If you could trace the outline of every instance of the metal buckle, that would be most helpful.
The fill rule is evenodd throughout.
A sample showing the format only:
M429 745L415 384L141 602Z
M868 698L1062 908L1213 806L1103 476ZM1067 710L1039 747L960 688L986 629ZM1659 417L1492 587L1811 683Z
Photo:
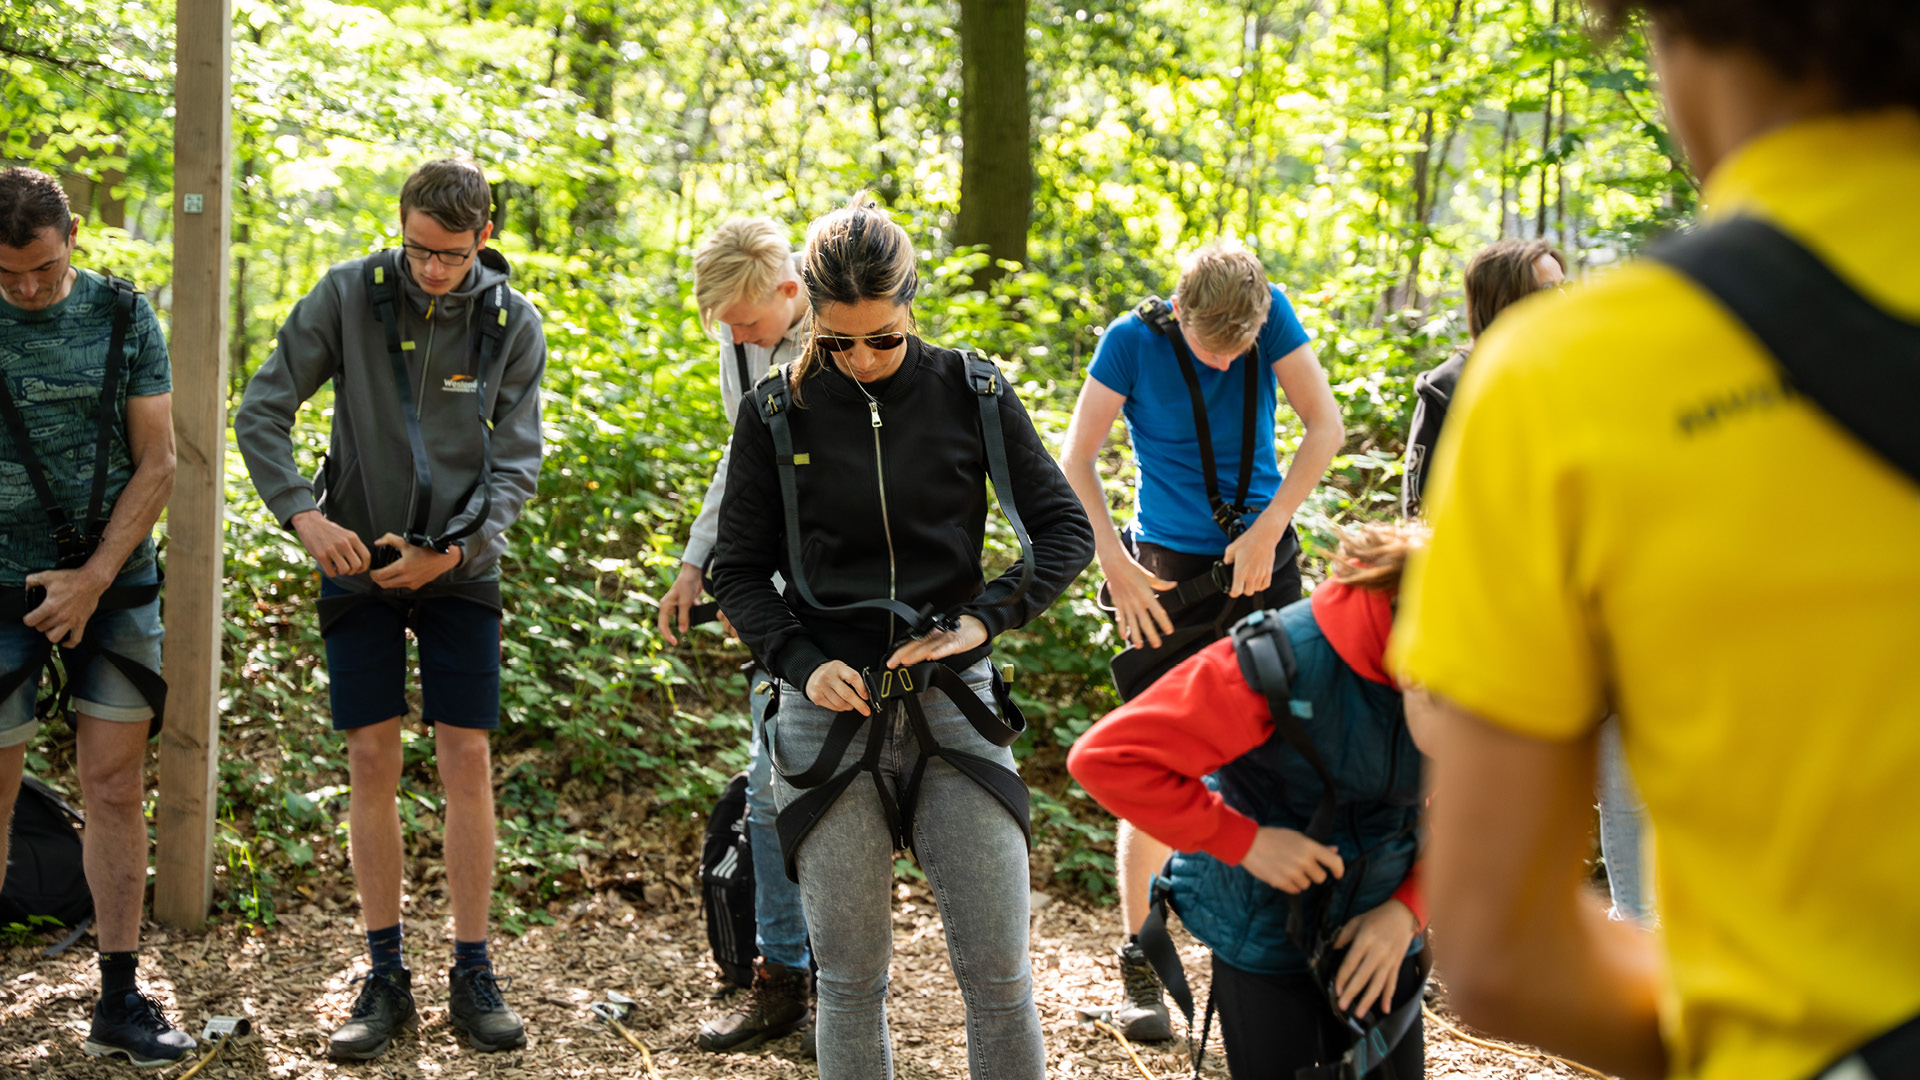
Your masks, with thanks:
M868 690L870 701L881 702L916 693L926 688L917 684L913 676L913 666L899 668L865 669L861 673Z

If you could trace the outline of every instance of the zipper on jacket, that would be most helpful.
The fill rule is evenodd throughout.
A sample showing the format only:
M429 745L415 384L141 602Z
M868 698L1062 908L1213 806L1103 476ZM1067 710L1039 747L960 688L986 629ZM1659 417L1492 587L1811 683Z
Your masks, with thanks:
M875 454L875 464L882 516L883 532L886 540L889 557L889 600L897 600L897 566L885 488L884 468L880 433L883 423L880 413L880 403L875 399L855 380L856 384L868 399ZM895 616L889 612L888 636L891 641Z

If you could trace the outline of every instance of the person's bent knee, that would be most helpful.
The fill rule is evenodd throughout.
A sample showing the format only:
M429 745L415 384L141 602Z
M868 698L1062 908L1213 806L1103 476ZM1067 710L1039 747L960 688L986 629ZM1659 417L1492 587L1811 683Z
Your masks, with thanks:
M436 762L443 784L451 795L457 788L466 795L490 791L492 784L489 730L462 728L442 724L436 726Z

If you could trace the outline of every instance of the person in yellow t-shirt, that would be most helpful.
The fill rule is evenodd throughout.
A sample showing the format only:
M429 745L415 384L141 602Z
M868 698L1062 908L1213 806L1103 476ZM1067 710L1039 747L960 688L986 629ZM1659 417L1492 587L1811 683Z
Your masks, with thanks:
M1462 1015L1479 1028L1531 1042L1626 1077L1775 1080L1871 1075L1850 1052L1920 1015L1920 817L1910 796L1920 772L1920 686L1908 669L1920 646L1920 487L1792 389L1756 339L1693 283L1659 264L1639 263L1569 298L1547 294L1512 307L1481 342L1437 450L1428 501L1433 543L1403 592L1393 663L1433 695L1408 711L1435 748L1429 868L1439 968ZM1703 177L1709 220L1749 214L1785 230L1882 310L1920 323L1920 5L1892 0L1591 0L1614 23L1637 7L1650 16L1661 83L1675 131ZM1655 936L1608 920L1586 884L1597 724L1614 709L1653 823L1663 929Z

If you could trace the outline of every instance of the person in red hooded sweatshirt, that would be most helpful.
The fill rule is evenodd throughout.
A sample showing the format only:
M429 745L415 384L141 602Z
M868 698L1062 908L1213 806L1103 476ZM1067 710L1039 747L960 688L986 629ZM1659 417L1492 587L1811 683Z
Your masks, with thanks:
M1281 609L1256 613L1227 637L1193 656L1086 732L1068 757L1071 773L1104 807L1176 850L1154 886L1191 932L1212 950L1212 999L1219 1012L1230 1071L1235 1080L1294 1080L1297 1070L1352 1061L1357 1070L1407 1080L1424 1072L1419 1000L1425 976L1424 911L1417 873L1422 757L1407 726L1401 692L1383 666L1402 565L1425 535L1418 524L1368 524L1344 538L1327 580L1308 598ZM1262 647L1287 675L1285 687L1264 676L1255 654ZM1276 725L1270 700L1286 702L1286 722Z

